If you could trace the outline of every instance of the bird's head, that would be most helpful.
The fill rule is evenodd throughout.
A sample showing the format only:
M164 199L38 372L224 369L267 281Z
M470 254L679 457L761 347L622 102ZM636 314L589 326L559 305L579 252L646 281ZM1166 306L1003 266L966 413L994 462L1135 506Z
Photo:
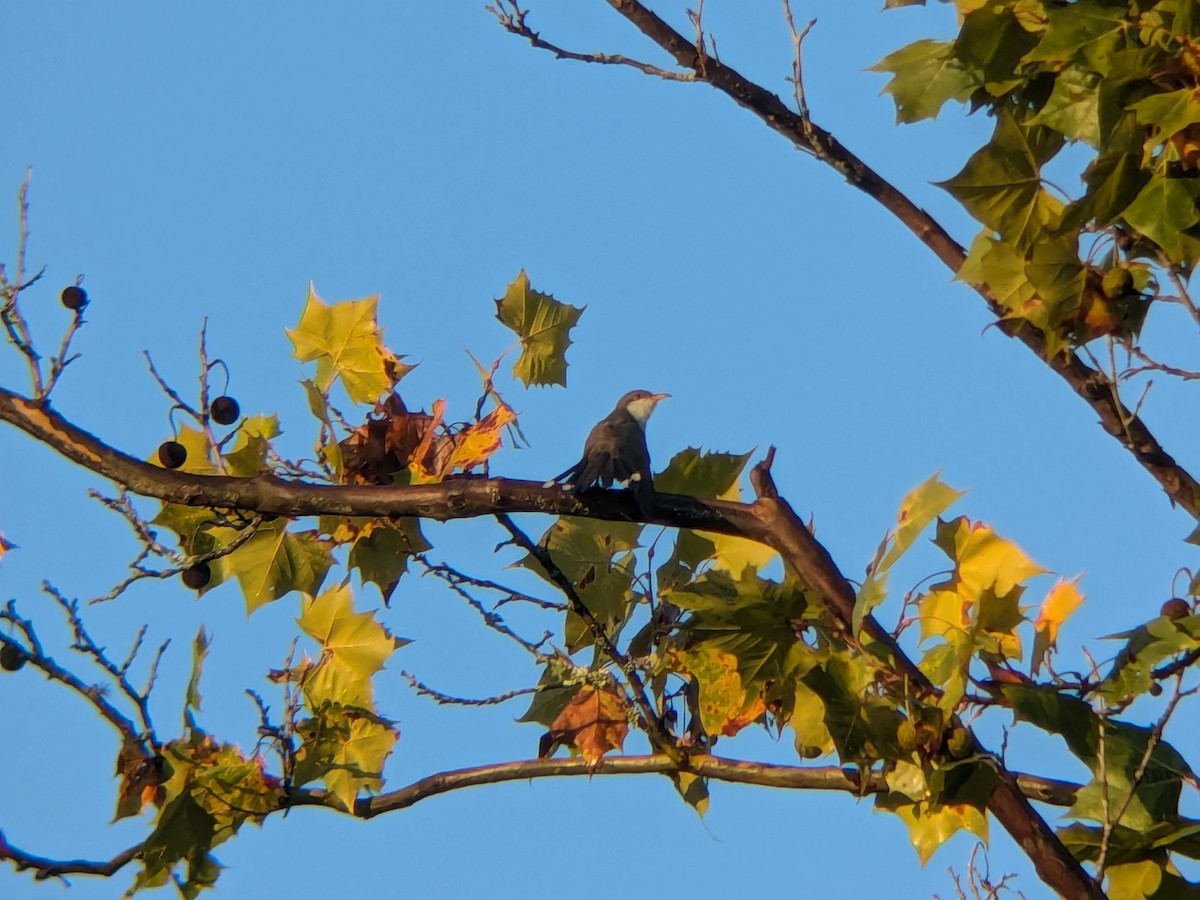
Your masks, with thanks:
M667 393L653 393L643 390L635 390L627 393L619 400L617 408L626 410L644 430L647 421L658 402L671 396Z

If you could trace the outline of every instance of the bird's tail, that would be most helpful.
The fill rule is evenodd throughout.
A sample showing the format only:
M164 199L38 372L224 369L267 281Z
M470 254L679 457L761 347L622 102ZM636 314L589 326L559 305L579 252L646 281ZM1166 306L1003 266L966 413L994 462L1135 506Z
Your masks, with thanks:
M586 465L586 458L581 460L560 474L549 480L544 483L543 487L550 487L556 484L562 484L566 487L574 486L577 482Z

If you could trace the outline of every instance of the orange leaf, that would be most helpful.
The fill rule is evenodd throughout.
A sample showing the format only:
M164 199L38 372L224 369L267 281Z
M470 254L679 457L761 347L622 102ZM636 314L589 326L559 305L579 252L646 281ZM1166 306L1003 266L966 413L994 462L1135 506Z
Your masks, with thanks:
M485 464L489 458L502 444L502 432L504 428L516 421L516 413L507 404L500 402L497 407L477 422L468 426L454 437L454 448L445 467L443 476L455 468L461 468L464 472L474 467Z
M550 726L551 738L571 745L583 756L590 768L595 768L603 755L611 750L620 750L628 731L627 703L624 696L610 688L600 689L586 685L579 690Z
M1032 665L1032 671L1035 676L1051 650L1055 649L1059 628L1074 612L1080 606L1084 599L1077 586L1079 576L1069 581L1059 580L1050 591L1044 600L1034 623L1035 631Z

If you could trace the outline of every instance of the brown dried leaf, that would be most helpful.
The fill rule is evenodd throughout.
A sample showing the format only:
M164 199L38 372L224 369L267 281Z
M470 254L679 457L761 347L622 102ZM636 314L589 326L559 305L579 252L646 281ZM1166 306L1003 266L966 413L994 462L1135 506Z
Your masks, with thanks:
M624 696L611 687L601 689L591 686L585 686L579 690L553 722L548 734L552 740L573 746L583 757L590 768L595 768L603 755L611 750L620 750L628 731L628 705Z

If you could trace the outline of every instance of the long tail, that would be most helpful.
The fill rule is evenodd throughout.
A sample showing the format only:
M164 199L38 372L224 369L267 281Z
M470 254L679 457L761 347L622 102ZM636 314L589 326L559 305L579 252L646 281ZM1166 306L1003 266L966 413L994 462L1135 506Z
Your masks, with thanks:
M574 486L586 466L587 460L584 458L560 474L549 480L544 483L544 487L550 487L556 484L563 484L565 488Z

